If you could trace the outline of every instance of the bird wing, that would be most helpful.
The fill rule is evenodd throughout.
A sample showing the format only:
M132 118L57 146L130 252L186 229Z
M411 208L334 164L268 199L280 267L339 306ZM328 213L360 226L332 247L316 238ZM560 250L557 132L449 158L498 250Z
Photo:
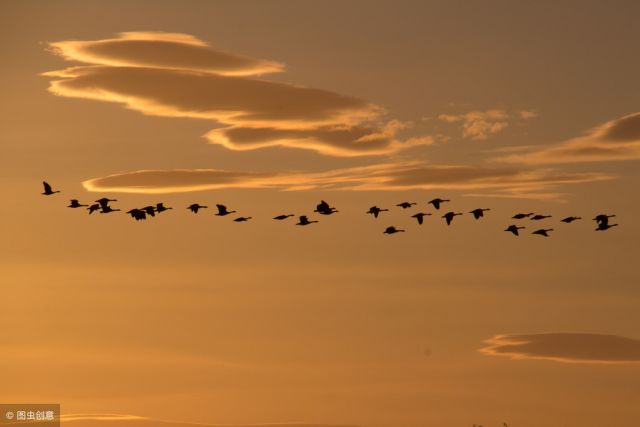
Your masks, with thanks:
M47 193L52 191L52 187L47 182L43 181L44 191L47 192Z

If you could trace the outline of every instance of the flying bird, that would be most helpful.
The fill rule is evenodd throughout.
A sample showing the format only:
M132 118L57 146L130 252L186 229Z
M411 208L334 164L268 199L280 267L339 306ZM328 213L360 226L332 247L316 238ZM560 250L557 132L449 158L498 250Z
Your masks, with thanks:
M160 203L157 203L155 208L156 212L160 213L165 211L167 210L174 209L171 207L166 207L162 202L158 202Z
M472 214L476 220L481 218L484 216L484 212L490 210L490 208L478 208L468 212Z
M96 211L100 209L100 205L97 203L91 205L86 209L90 212L87 213L91 214Z
M439 210L441 204L447 202L451 202L449 201L451 200L447 199L436 198L429 201L428 204L432 204L433 205L435 209Z
M424 216L429 216L433 214L429 213L426 213L420 212L413 215L411 216L414 218L416 218L419 225L422 225L424 220Z
M540 220L544 219L549 218L552 216L550 215L542 215L538 214L530 218L532 220Z
M397 228L393 226L388 226L383 233L384 234L394 234L400 232L405 232L405 230L401 229L397 229Z
M117 201L116 199L102 198L94 201L98 203L103 210L107 205L108 207L108 203L111 202Z
M515 225L511 225L504 230L505 231L510 232L514 234L516 236L520 235L519 234L518 230L520 229L524 229L526 227L520 226L522 227L519 227Z
M73 208L87 207L89 205L84 204L80 204L78 200L76 199L71 199L70 202L70 204L66 207Z
M597 228L594 230L599 231L605 231L611 228L620 225L618 224L600 223L599 223Z
M369 210L365 213L370 214L371 214L375 217L373 218L378 218L379 213L383 211L388 211L388 209L383 209L376 206L373 206L369 208Z
M272 218L275 220L284 220L288 218L289 217L296 216L293 214L283 214Z
M410 208L412 206L417 204L414 202L405 202L407 201L400 203L395 206L400 207L404 209Z
M253 218L251 217L239 217L234 219L234 222L245 222Z
M533 213L518 213L511 218L516 219L523 219L531 216L535 214Z
M40 194L45 195L50 195L61 192L59 190L53 191L51 185L44 181L43 182L44 192Z
M545 237L549 237L548 232L553 231L553 229L539 229L531 233L533 234L540 235Z
M105 213L109 213L117 211L119 211L122 209L114 209L110 207L112 206L106 205L105 206L101 206L101 210L100 213L105 214Z
M600 214L595 217L592 219L598 223L598 225L603 224L607 225L609 222L609 218L615 217L615 215L612 215Z
M570 216L561 220L561 222L570 223L574 221L582 219L581 217L571 216Z
M295 224L298 225L303 226L318 222L319 221L315 220L310 221L307 216L303 216L305 215L299 217L299 222Z
M194 203L187 207L187 209L188 209L195 214L197 214L199 209L204 209L209 207L207 206L205 206Z
M322 200L321 201L318 205L317 205L315 210L313 211L324 215L330 215L334 213L339 211L333 207L330 206L326 201Z
M146 212L140 209L135 208L125 212L128 214L137 221L144 220L146 220Z
M140 209L146 213L146 214L152 217L155 217L155 207L153 206L147 206Z
M462 215L462 213L458 213L451 211L442 216L446 221L447 225L450 225L453 220L455 216Z
M225 216L232 213L234 213L237 211L229 211L227 207L224 205L220 204L216 204L217 210L218 208L218 213L214 214L217 216Z

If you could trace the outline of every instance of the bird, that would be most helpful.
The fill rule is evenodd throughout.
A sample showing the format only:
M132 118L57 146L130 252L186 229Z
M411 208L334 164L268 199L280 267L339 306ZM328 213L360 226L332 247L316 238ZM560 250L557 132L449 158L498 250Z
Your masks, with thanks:
M561 222L570 223L574 221L582 219L581 217L571 216L570 216L561 220Z
M539 229L531 233L533 234L540 235L545 237L549 237L548 232L553 231L553 229Z
M535 213L518 213L511 218L516 219L523 219L531 216Z
M550 218L552 216L550 215L542 215L538 214L530 218L532 220L541 220L546 218Z
M103 210L107 205L108 207L108 203L111 202L117 201L116 199L112 199L106 198L103 197L103 198L94 201L98 203Z
M504 230L505 231L510 232L514 234L516 236L520 235L519 234L518 230L526 228L527 227L519 227L515 225L511 225Z
M484 212L490 210L490 208L478 208L468 212L472 214L476 220L481 218L484 216Z
M234 222L245 222L253 218L251 217L239 217L234 219Z
M197 214L199 209L204 209L209 207L207 206L205 206L194 203L187 207L187 209L191 210L194 214Z
M386 209L380 208L376 206L373 206L369 208L369 210L365 213L370 214L371 214L375 217L373 218L378 218L379 213L383 211L388 211L388 209Z
M388 226L383 233L384 234L394 234L400 232L405 232L405 230L401 229L397 229L397 228L393 226Z
M272 218L275 220L284 220L288 218L289 217L296 216L293 214L283 214Z
M174 209L171 207L165 207L163 203L162 202L158 202L160 203L157 203L155 208L156 212L160 213L165 211L167 210Z
M620 224L613 224L603 223L599 223L597 228L594 230L599 231L605 231L615 226L617 226Z
M319 221L315 220L310 221L307 216L303 216L305 215L299 217L299 222L295 224L298 225L303 226L318 222Z
M232 213L234 213L237 211L229 211L227 207L224 205L220 204L216 204L217 210L218 208L218 213L214 214L217 216L225 216Z
M412 206L417 204L414 202L405 202L407 201L400 203L395 206L400 207L404 209L410 208Z
M100 213L108 213L122 210L120 209L114 209L110 207L112 206L106 205L105 206L101 206L101 210Z
M155 215L155 207L153 206L147 206L140 209L145 212L148 215L152 217L156 216Z
M61 192L59 190L53 191L51 185L49 184L45 181L43 181L44 192L40 194L45 195L50 195Z
M598 223L598 225L603 224L608 224L609 220L609 218L615 217L615 215L600 214L595 217L592 219Z
M433 205L435 209L439 210L441 204L447 202L451 202L449 201L451 200L447 199L436 198L429 201L428 204L432 204Z
M87 213L91 214L96 211L100 209L100 205L97 203L91 205L86 209L90 212Z
M135 208L125 212L128 214L137 221L144 220L146 220L146 212L140 209Z
M419 225L422 225L424 220L424 216L429 216L433 214L429 213L426 213L420 212L413 215L411 216L414 218L416 218Z
M87 207L89 205L84 204L80 204L78 200L76 199L71 199L70 202L70 204L66 207L73 208Z
M447 225L450 225L456 215L462 215L462 213L457 213L455 212L451 211L442 216L446 221Z
M332 213L339 212L335 208L330 206L326 201L322 200L321 201L318 205L317 205L315 210L313 211L324 215L331 215Z

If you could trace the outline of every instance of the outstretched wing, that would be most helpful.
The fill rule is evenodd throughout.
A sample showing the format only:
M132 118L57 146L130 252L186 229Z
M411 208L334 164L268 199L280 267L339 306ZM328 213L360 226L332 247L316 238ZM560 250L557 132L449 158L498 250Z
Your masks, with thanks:
M44 191L45 193L49 193L52 192L52 187L47 182L43 181Z

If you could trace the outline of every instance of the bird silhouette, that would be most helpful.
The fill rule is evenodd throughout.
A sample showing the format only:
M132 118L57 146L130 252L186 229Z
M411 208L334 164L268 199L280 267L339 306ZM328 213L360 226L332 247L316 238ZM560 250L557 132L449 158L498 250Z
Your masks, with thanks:
M607 225L609 222L609 218L615 217L615 215L600 214L593 218L593 220L597 222L598 226L601 224L603 224Z
M616 224L602 223L602 222L598 224L598 227L594 230L599 231L605 231L611 228L619 225L620 224Z
M137 221L144 220L146 220L146 212L140 209L135 208L125 212L128 214Z
M517 230L527 228L523 226L519 227L515 225L511 225L504 230L505 231L510 232L517 236L519 235L519 231Z
M476 220L481 218L484 216L484 212L490 210L490 208L478 208L468 212L472 214Z
M414 202L405 202L407 201L400 203L395 206L400 207L404 209L410 208L412 206L417 204Z
M160 203L156 203L156 207L155 208L156 212L160 213L165 211L168 210L173 209L172 207L168 207L164 206L163 202L158 202Z
M307 216L303 216L305 215L299 217L299 222L295 224L298 225L303 226L318 222L319 221L315 220L310 221Z
M45 195L50 195L61 192L59 190L53 191L51 185L44 181L42 183L44 188L44 192L40 194Z
M540 220L544 219L549 218L552 216L550 215L542 215L538 214L530 218L532 220Z
M100 213L105 214L105 213L109 213L117 211L119 211L122 209L114 209L110 206L108 205L104 205L106 206L101 206L101 210Z
M553 229L539 229L531 233L533 234L540 235L545 237L549 237L548 232L553 231Z
M239 217L234 219L234 222L245 222L253 218L251 217Z
M447 225L450 225L453 220L455 216L462 215L462 213L458 213L451 211L442 216L446 221Z
M405 232L405 230L401 229L397 229L397 228L393 226L388 226L383 233L384 234L394 234L400 232Z
M109 202L113 202L118 200L115 199L103 198L99 199L94 201L98 203L99 203L100 207L103 209L108 206Z
M422 225L424 220L424 216L429 216L433 214L429 213L426 213L420 212L413 215L411 216L414 218L416 218L419 225Z
M188 209L195 214L197 214L200 208L201 209L205 209L209 207L207 206L205 206L194 203L187 207L187 209Z
M288 218L288 217L292 217L296 215L293 214L283 214L272 218L275 220L284 220Z
M531 216L535 214L533 213L518 213L511 218L516 219L523 219Z
M313 211L324 215L330 215L334 213L339 211L333 207L330 206L326 201L322 200L321 201L318 205L317 205L315 210Z
M97 203L91 205L86 209L90 212L87 213L91 214L96 211L100 209L100 205Z
M73 208L87 207L89 205L84 204L80 204L78 200L76 199L71 199L70 202L70 204L66 207Z
M218 208L218 213L214 214L217 216L225 216L236 212L235 210L233 211L229 211L227 207L224 205L220 204L216 204L217 210Z
M428 204L432 204L436 210L439 210L441 204L447 202L451 202L449 201L451 200L447 199L436 198L429 201Z
M571 216L570 216L561 220L561 222L570 223L574 221L582 219L581 217Z
M146 213L146 214L152 217L155 217L155 207L153 206L147 206L140 209Z
M388 211L388 209L383 209L376 206L373 206L369 208L369 210L365 213L370 214L371 214L375 217L373 218L378 218L379 214L384 211Z

